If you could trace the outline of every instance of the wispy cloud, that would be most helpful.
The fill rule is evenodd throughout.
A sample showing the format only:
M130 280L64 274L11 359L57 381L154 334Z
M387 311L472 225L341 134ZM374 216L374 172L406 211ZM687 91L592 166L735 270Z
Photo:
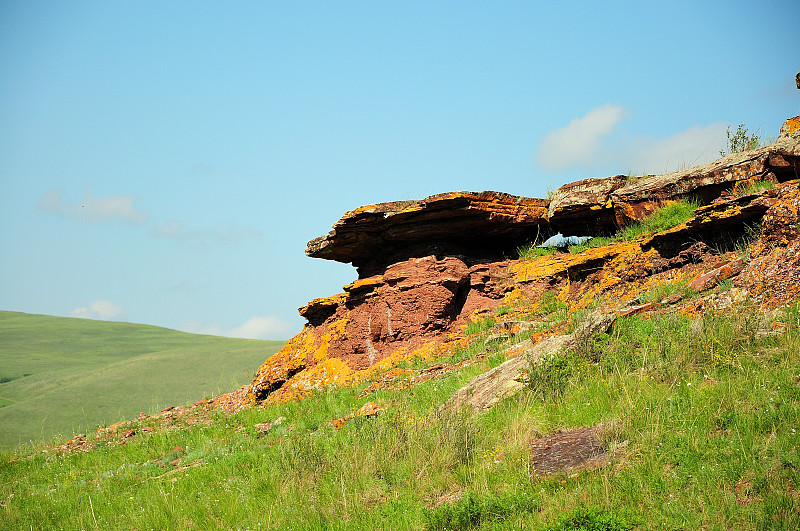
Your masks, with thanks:
M704 127L696 126L668 137L658 139L636 138L623 147L623 151L619 155L620 160L627 162L628 170L633 173L666 173L695 166L712 160L719 156L719 151L725 146L725 133L727 125L723 123L713 123Z
M176 219L171 219L166 222L153 228L150 232L156 237L175 240L202 247L222 245L236 244L248 238L259 239L263 238L263 233L253 229L231 225L225 226L221 225L208 229L196 229L188 227L182 222Z
M627 113L624 107L607 104L592 110L584 116L573 120L566 127L554 130L544 137L538 146L537 155L537 162L544 169L550 171L559 171L574 167L591 167L595 165L597 156L602 146L602 141L623 118Z
M287 338L291 331L291 324L271 315L269 316L256 316L252 317L243 324L228 331L227 336L234 337L258 339Z
M193 333L214 335L228 337L251 339L287 339L291 336L293 331L291 324L273 315L266 316L253 316L242 324L231 329L227 329L216 323L212 324L203 324L195 322L188 322L183 324L182 330Z
M537 147L536 160L541 169L548 171L559 171L574 169L594 170L601 167L616 166L619 173L667 173L713 160L724 146L726 124L714 123L704 126L694 126L686 130L667 137L655 138L642 135L617 138L612 146L606 139L629 113L624 107L607 104L592 110L584 116L573 120L568 126L553 131L544 137Z
M145 223L149 217L149 212L145 210L137 210L134 205L136 195L124 195L100 197L96 197L90 187L85 193L83 200L75 202L65 202L62 197L63 193L61 190L50 190L41 197L37 204L39 209L56 214L65 218L90 223L97 223L117 220L138 224Z
M71 311L71 316L75 317L100 320L124 319L125 315L121 305L105 299L100 299L91 303L86 307L78 307Z

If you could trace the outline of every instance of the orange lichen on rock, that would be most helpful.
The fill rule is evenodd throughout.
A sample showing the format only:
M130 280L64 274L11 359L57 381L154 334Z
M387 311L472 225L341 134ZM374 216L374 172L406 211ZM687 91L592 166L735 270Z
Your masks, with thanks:
M281 350L266 360L258 370L248 390L248 401L261 400L277 389L294 375L306 367L306 360L309 352L313 352L314 340L314 329L307 324L302 331L291 339Z
M778 141L781 141L789 138L799 133L800 131L800 116L796 116L785 121L780 130Z
M748 290L752 298L766 307L773 308L783 306L800 297L800 180L783 184L778 188L779 196L763 217L761 237L751 246L751 261L747 264L736 285Z
M321 336L316 349L313 354L313 360L316 362L320 362L328 356L328 351L332 342L346 338L346 328L348 321L348 317L346 316L329 323L326 330Z
M744 263L742 259L738 258L722 265L706 273L700 275L694 279L689 284L689 288L696 292L704 291L715 286L721 281L729 278L741 272L744 267Z
M602 265L626 250L625 244L613 244L607 246L588 249L578 254L560 253L538 257L530 260L523 260L513 263L510 268L510 272L515 282L524 283L547 279L549 280L561 278L567 279L581 271L585 271Z
M787 122L778 143L742 153L733 153L709 164L664 175L589 179L561 187L550 201L491 192L451 192L422 199L369 205L347 212L327 235L308 242L307 255L350 263L358 268L358 279L343 287L343 293L313 300L299 310L309 323L284 348L263 364L246 393L231 394L229 402L279 401L300 398L330 385L347 386L370 382L391 382L406 376L412 382L418 369L399 369L404 363L443 359L477 336L464 333L467 323L492 317L500 323L536 319L525 331L534 332L549 319L560 319L560 323L527 339L528 344L565 331L570 324L559 310L574 311L590 307L628 304L630 312L680 311L692 315L732 305L748 295L764 306L777 307L800 297L800 132L800 117ZM612 233L622 225L639 220L667 202L688 197L701 203L689 221L658 233L573 253L560 252L526 260L508 260L518 247L554 234L600 235ZM497 342L514 333L514 325L507 323L487 335ZM740 260L734 248L749 236L750 260ZM732 278L734 287L726 291L708 289L725 276ZM685 284L694 279L698 291L709 290L702 297L687 297ZM765 191L752 183L767 180L775 185ZM764 226L760 234L750 228L760 223Z
M319 315L327 316L335 311L337 307L346 302L348 298L348 293L340 293L332 296L320 298L316 298L300 308L298 311L300 315L312 321L319 320L314 318Z
M314 392L321 391L331 386L346 387L358 381L358 375L345 363L341 360L336 358L327 358L319 363L295 374L267 397L266 403L271 404L302 399L309 396Z
M369 400L366 404L353 413L339 419L336 419L330 423L338 429L343 428L345 422L358 417L363 417L368 418L377 416L380 412L384 410L385 408L376 404Z

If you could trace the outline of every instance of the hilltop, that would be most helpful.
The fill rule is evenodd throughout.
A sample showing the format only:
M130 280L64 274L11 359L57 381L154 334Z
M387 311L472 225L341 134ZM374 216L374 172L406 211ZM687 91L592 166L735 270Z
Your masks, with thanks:
M0 467L2 526L144 529L459 529L619 530L640 529L795 529L800 527L800 393L800 117L787 120L776 143L723 157L709 164L666 175L616 176L568 183L543 200L492 192L452 192L417 200L367 205L344 214L329 233L308 243L308 256L353 263L359 276L338 294L312 300L298 311L308 320L303 330L260 366L250 384L214 398L145 415L33 452L19 451ZM542 247L555 234L579 237L580 243Z
M279 349L284 342L245 340L190 334L148 325L35 315L0 311L0 448L12 448L21 443L43 443L59 435L63 438L136 416L141 412L151 413L169 405L182 404L236 388L251 378L254 364Z

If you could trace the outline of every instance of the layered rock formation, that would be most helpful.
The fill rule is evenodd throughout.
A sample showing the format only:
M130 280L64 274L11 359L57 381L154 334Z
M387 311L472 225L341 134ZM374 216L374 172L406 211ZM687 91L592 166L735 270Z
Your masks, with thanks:
M442 357L459 344L464 325L501 307L511 318L523 301L528 308L549 291L574 309L602 300L634 303L639 293L662 284L693 281L692 288L702 292L726 277L732 277L736 293L727 297L748 297L765 307L777 307L800 297L800 237L798 227L800 201L800 119L788 120L777 143L756 150L733 154L706 165L665 175L632 178L620 176L580 181L561 187L549 201L492 192L452 192L420 200L377 204L347 212L328 235L310 241L306 253L310 256L351 263L358 268L358 279L333 296L313 300L299 310L309 323L278 353L266 361L241 397L240 403L294 399L332 384L343 385L383 378L400 363L409 359ZM586 235L606 234L643 217L667 202L690 197L701 204L690 221L656 234L646 234L634 241L619 241L573 254L561 252L527 260L516 259L516 248L522 244L541 241L555 233ZM680 312L698 312L726 302L715 293L686 302L674 297L662 304L678 304ZM763 183L758 192L749 192L752 182ZM556 336L562 332L555 330L536 337Z
M544 200L487 191L479 193L455 192L431 196L422 200L384 203L365 206L346 213L333 227L331 232L308 243L306 254L311 257L322 258L353 264L358 270L361 278L382 272L387 266L412 257L437 256L457 256L469 264L501 258L516 247L536 238L547 224L547 204Z
M663 175L654 175L639 177L618 176L600 179L587 179L562 186L555 194L548 206L548 220L560 232L594 235L606 232L612 232L618 227L639 219L650 213L663 201L690 198L706 204L735 189L743 187L749 182L766 180L778 183L797 178L800 168L800 138L795 134L798 127L791 119L785 124L778 142L765 147L740 153L734 153L708 164Z

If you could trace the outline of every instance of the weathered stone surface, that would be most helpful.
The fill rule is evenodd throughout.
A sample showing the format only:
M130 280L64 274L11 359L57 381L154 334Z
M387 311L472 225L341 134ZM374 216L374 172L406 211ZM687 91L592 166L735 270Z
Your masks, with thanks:
M533 440L529 443L533 473L537 475L546 475L571 472L575 473L582 470L603 467L609 462L608 451L603 441L604 431L602 424L596 426L576 428L546 437Z
M744 261L740 258L723 265L699 276L692 280L689 284L689 288L698 293L714 287L720 282L740 273L744 267Z
M543 200L487 191L478 193L466 192L455 192L431 196L422 200L384 203L362 207L346 213L334 226L330 233L309 242L306 251L308 256L350 263L358 268L360 277L381 273L386 266L413 257L434 256L462 256L472 265L478 262L502 259L509 251L536 238L547 224L547 203Z
M685 223L652 236L642 244L643 249L657 249L661 256L671 258L686 249L686 242L699 241L718 246L731 246L744 236L748 227L759 222L763 216L778 199L781 192L779 187L774 189L738 197L728 196L696 209L694 217Z
M789 119L781 127L778 139L779 142L786 140L800 132L800 116Z
M503 399L521 390L527 383L526 371L530 364L546 356L555 355L573 348L584 339L598 332L607 330L616 318L616 314L599 311L589 314L572 334L561 335L549 337L522 351L519 355L476 377L457 392L440 407L439 411L454 410L466 405L474 411L486 411Z
M690 197L698 198L703 203L708 203L719 197L724 190L730 190L737 181L772 179L784 181L796 178L794 173L800 169L800 138L789 137L779 142L757 149L729 155L710 163L692 168L667 174L643 178L612 191L611 200L619 212L625 204L634 209L643 204Z
M556 191L550 202L548 210L548 216L555 232L561 232L565 234L588 235L595 235L615 227L615 216L613 203L610 201L612 192L628 183L628 179L624 174L611 177L587 179L564 185Z
M777 308L788 304L800 298L800 180L782 184L776 191L777 197L763 217L762 232L758 239L751 247L751 259L734 283L738 287L746 289L753 299L767 308Z

